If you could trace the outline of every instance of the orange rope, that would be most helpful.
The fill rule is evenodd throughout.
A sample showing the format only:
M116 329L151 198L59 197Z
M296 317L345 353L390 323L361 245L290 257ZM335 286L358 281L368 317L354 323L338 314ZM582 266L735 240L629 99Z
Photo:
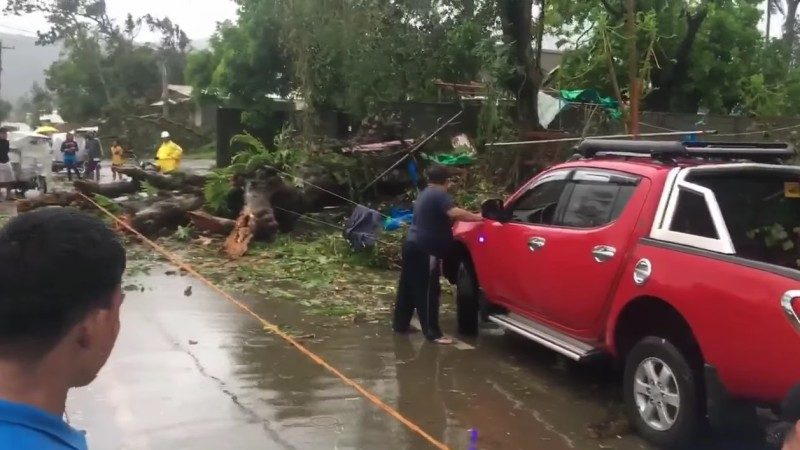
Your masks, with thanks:
M449 447L426 432L419 426L385 403L380 398L334 367L277 326L266 320L246 305L223 290L198 272L194 268L166 249L146 237L89 197L81 193L81 196L101 211L113 219L121 226L136 236L162 255L173 264L196 277L224 298L261 323L264 329L282 338L310 359L327 370L368 400L440 450L449 450Z

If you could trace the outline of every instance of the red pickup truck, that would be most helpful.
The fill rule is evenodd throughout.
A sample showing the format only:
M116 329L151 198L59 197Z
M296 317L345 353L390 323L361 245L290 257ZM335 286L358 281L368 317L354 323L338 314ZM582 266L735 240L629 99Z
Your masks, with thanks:
M483 204L484 222L455 224L456 250L445 262L445 274L455 283L459 332L469 335L478 333L481 318L526 337L578 362L601 354L612 355L624 365L624 399L631 421L643 436L659 446L678 447L693 439L714 404L778 405L800 378L800 167L784 164L796 154L788 144L698 143L588 140L581 145L575 159L540 173L506 201L490 200Z

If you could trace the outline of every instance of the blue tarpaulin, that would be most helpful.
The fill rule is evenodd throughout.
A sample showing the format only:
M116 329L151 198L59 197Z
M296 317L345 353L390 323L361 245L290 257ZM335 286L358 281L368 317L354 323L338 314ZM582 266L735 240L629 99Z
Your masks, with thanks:
M387 231L395 231L401 228L405 224L410 224L413 219L413 211L400 209L394 206L390 207L389 218L384 220L384 229Z

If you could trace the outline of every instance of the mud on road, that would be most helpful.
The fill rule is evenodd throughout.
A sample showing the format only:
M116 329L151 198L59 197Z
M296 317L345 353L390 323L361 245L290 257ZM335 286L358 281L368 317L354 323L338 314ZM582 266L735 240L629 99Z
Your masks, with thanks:
M277 337L267 334L259 324L193 278L177 274L174 269L154 263L149 274L142 272L129 279L120 340L109 363L92 386L72 392L67 406L70 423L88 431L91 449L428 449L430 445ZM480 449L650 449L644 442L628 432L621 418L618 375L606 365L577 366L533 344L506 335L495 329L487 329L479 340L452 347L427 345L419 335L403 337L393 335L384 323L345 324L322 316L306 315L295 302L244 298L263 317L302 338L304 344L453 449L469 449L470 429L477 429ZM759 449L759 443L711 438L699 444L702 449ZM452 320L447 319L444 327L453 330Z

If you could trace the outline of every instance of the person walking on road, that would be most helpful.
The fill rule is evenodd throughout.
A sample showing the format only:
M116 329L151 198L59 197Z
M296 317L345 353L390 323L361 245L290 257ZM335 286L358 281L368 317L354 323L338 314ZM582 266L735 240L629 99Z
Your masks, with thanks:
M88 179L93 179L99 182L100 180L100 165L103 154L102 145L95 132L90 132L87 137L85 146L87 156L85 177Z
M72 133L67 133L65 141L61 145L60 150L63 155L63 159L64 165L67 171L68 179L71 182L73 170L78 178L82 178L77 168L77 154L79 150L78 142L77 144Z
M182 148L172 141L170 133L164 130L161 135L162 143L156 154L156 166L158 166L160 172L167 173L175 171L179 168L183 152Z
M12 189L8 183L11 183L15 181L14 171L11 165L9 156L10 148L10 143L8 139L7 129L0 129L0 184L4 184L2 188L3 192L0 196L0 201L4 201L12 197L11 193Z
M443 166L435 166L427 171L428 186L419 196L415 203L412 223L402 249L402 266L393 319L393 330L398 333L409 333L411 320L416 310L424 335L429 341L445 345L452 344L453 340L444 336L439 325L441 261L449 252L453 241L452 229L453 221L474 222L482 222L482 216L457 207L448 192L451 185L449 169Z
M125 149L121 146L117 140L114 140L111 147L112 168L112 175L113 181L117 181L118 177L122 181L122 175L118 173L118 169L124 166L125 162Z
M105 364L115 344L120 328L120 311L124 296L120 285L126 264L125 251L114 232L99 219L68 208L48 208L30 212L14 218L0 232L0 450L87 450L86 436L63 420L69 389L90 385Z

